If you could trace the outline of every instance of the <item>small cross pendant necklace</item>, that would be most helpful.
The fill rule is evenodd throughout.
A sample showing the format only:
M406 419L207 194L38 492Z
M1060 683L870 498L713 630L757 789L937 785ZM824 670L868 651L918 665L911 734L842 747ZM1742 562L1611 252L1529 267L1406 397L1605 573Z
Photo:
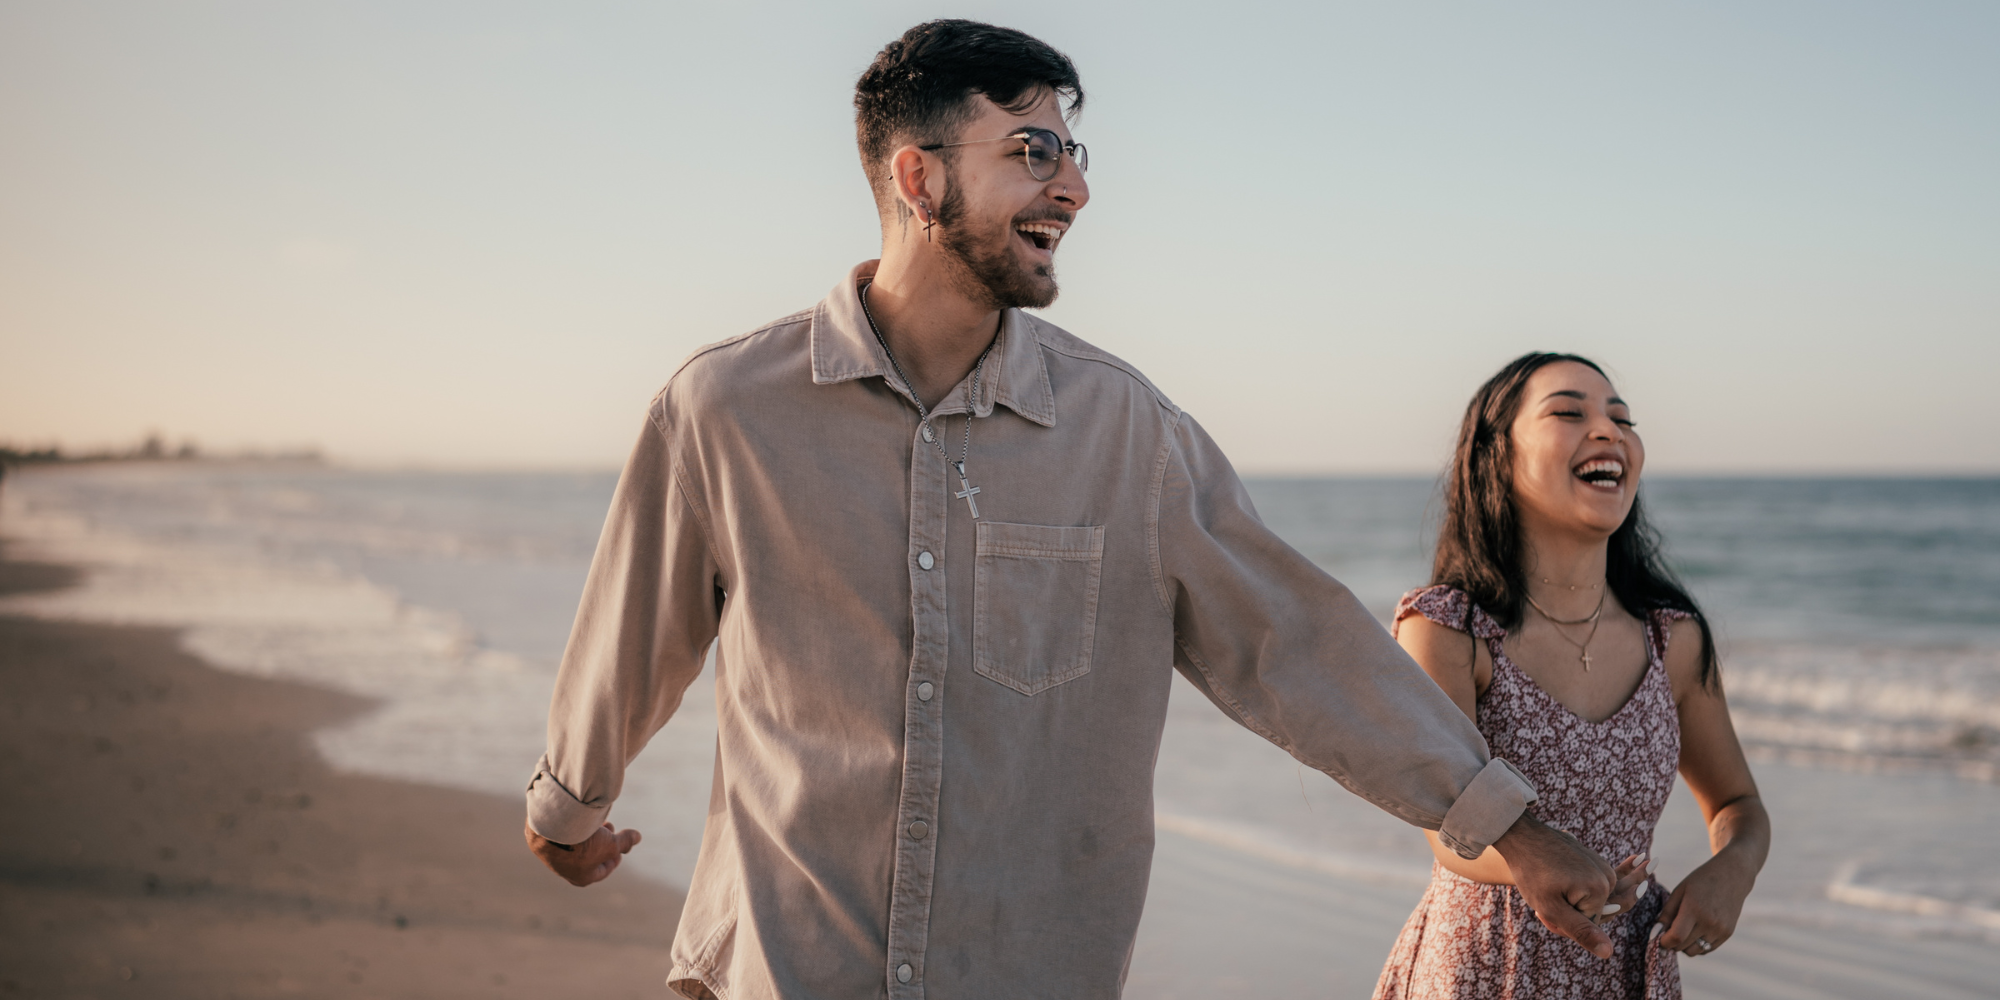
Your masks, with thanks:
M1524 591L1523 595L1531 606L1545 618L1557 627L1557 634L1565 640L1579 649L1580 661L1585 671L1589 671L1593 658L1588 651L1588 647L1594 636L1600 623L1605 597L1604 593L1600 592L1600 598L1596 607L1590 615L1582 619L1566 620L1556 618ZM1563 631L1562 626L1575 626L1589 623L1590 629L1580 644Z
M964 499L968 502L971 517L977 519L979 515L975 495L982 492L980 488L971 486L964 470L963 461L954 464L963 489L955 494L955 498ZM971 420L968 414L968 426Z
M932 428L930 412L916 391L874 320L867 304L868 285L863 285L859 294L861 304L871 329L918 409L923 427L923 437L935 446L946 463L955 470L962 487L953 497L967 501L972 519L980 517L975 497L983 490L970 484L964 464L969 457L970 433L985 362L998 338L988 345L976 362L969 394L966 425L961 458L955 462L951 459L937 433Z

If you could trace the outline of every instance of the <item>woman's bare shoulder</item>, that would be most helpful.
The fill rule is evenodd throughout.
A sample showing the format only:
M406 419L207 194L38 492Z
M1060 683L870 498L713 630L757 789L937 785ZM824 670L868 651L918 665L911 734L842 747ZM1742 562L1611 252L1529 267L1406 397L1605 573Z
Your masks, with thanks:
M1704 631L1700 622L1691 617L1677 617L1668 624L1664 661L1677 703L1689 694L1702 690L1701 676L1703 668Z
M1402 620L1397 637L1398 642L1426 673L1449 689L1449 681L1471 676L1478 688L1483 690L1485 677L1490 675L1483 646L1469 633L1420 615L1412 615Z

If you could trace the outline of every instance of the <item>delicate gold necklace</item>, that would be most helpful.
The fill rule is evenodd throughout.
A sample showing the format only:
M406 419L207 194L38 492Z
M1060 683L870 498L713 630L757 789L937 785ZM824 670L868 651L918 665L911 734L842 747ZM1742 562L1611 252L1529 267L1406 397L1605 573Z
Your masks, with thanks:
M1523 595L1530 605L1547 619L1556 624L1568 626L1579 625L1595 622L1601 614L1605 596L1601 595L1597 606L1589 616L1574 620L1565 620L1556 618L1534 600L1532 596L1524 591Z
M1523 596L1534 609L1553 624L1559 626L1590 625L1590 631L1580 644L1559 627L1556 634L1579 649L1581 663L1587 673L1590 669L1592 658L1588 652L1588 645L1593 640L1601 620L1601 615L1605 599L1604 593L1600 591L1600 598L1596 607L1590 615L1581 619L1567 621L1554 617L1528 594L1524 589Z

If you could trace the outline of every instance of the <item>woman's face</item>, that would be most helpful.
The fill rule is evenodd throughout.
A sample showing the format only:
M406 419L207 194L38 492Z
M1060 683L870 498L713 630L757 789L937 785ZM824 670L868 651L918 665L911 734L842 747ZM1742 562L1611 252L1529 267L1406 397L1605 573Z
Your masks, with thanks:
M1568 361L1546 365L1530 376L1523 392L1521 407L1510 431L1514 452L1513 495L1525 528L1576 532L1607 537L1623 523L1635 499L1644 457L1643 445L1635 431L1628 408L1605 377L1586 365Z

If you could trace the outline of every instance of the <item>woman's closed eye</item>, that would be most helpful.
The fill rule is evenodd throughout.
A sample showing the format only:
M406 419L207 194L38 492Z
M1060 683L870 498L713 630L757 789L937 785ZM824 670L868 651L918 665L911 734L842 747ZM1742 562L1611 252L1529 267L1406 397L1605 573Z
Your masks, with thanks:
M1584 413L1578 410L1557 410L1552 412L1548 415L1568 419L1581 419L1585 417ZM1615 423L1623 427L1632 428L1637 426L1636 422L1628 417L1614 415L1609 418Z

